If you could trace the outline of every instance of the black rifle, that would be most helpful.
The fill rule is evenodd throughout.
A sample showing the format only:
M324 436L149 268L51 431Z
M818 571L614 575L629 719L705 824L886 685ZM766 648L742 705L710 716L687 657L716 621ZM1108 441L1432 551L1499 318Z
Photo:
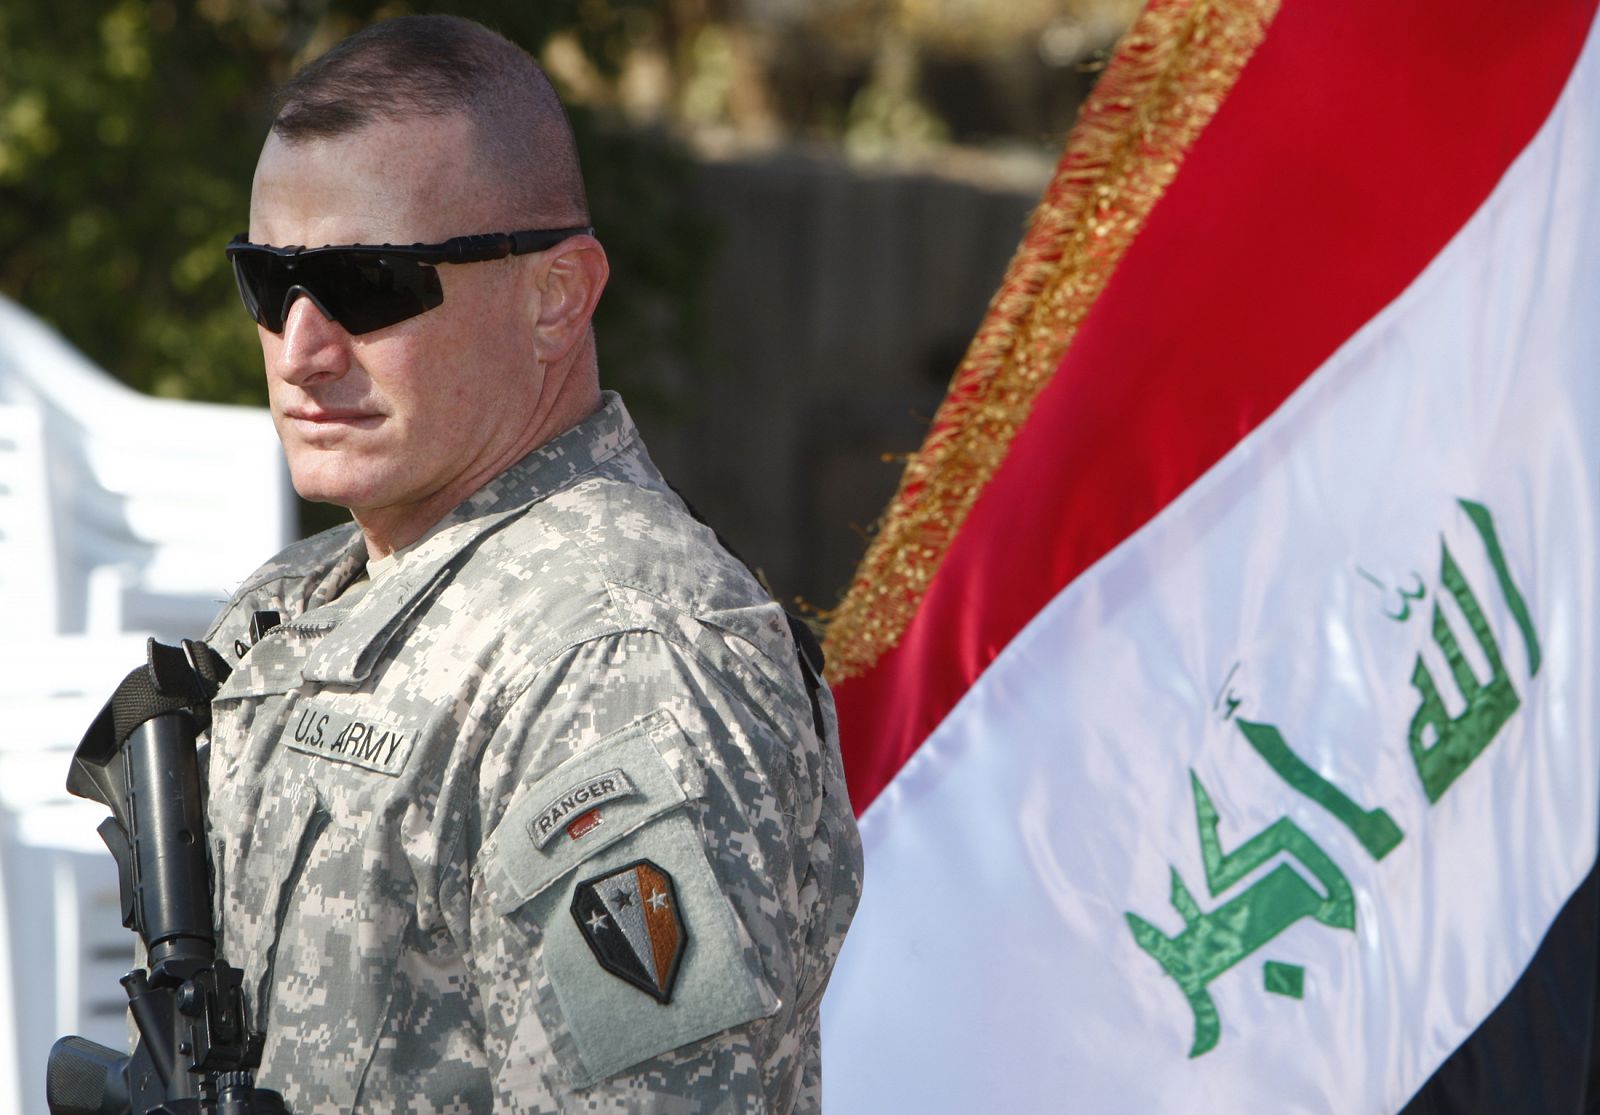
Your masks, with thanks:
M250 1030L242 971L227 964L216 952L211 905L211 887L196 747L197 733L209 724L209 702L230 668L207 644L185 641L180 649L151 640L146 664L130 673L95 719L75 752L66 788L72 794L108 805L113 813L97 828L118 864L124 925L137 932L145 947L147 966L122 977L139 1040L131 1057L76 1036L57 1040L48 1060L47 1097L51 1115L269 1115L286 1112L279 1094L254 1087L254 1069L259 1065L264 1035Z

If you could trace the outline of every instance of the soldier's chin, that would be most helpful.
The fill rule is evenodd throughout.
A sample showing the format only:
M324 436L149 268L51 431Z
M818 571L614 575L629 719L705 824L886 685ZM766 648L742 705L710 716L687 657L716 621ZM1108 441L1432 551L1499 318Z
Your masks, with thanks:
M360 501L351 485L339 482L322 474L321 469L304 473L291 469L291 481L297 495L305 502L330 505L353 511Z

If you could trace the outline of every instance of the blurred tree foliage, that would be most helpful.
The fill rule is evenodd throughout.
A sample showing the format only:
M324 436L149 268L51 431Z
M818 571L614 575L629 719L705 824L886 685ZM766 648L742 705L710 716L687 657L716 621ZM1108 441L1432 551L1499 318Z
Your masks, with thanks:
M0 6L0 289L45 318L97 362L134 387L161 395L231 402L265 402L254 327L242 311L221 248L247 221L250 178L269 122L270 91L303 63L375 17L442 10L484 21L535 54L558 31L574 37L599 73L615 72L645 0L465 0L439 5L372 0L115 0L86 4L41 0L5 0ZM591 112L573 113L596 223L613 259L613 280L599 315L603 376L649 410L675 410L688 383L682 371L698 363L701 282L711 255L709 228L689 203L687 161L666 143L609 125Z

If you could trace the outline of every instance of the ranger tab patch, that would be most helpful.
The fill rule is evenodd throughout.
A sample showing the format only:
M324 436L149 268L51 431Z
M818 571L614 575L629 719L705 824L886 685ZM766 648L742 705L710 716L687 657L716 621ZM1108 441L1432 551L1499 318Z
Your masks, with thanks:
M665 1004L669 1002L688 938L672 879L668 873L645 858L611 872L577 883L570 910L582 935L602 968Z
M528 823L527 828L535 846L542 849L559 834L583 815L595 811L595 807L602 803L634 794L637 790L624 771L619 768L605 771L569 787L549 801Z

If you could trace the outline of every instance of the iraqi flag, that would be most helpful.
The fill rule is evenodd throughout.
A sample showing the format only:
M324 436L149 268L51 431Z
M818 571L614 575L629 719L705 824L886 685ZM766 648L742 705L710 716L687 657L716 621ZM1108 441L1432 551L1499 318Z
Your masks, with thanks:
M1103 75L997 297L831 628L828 651L867 858L866 891L824 1007L827 1111L1217 1112L1581 1111L1595 1047L1600 740L1600 44L1593 1L1153 0Z

